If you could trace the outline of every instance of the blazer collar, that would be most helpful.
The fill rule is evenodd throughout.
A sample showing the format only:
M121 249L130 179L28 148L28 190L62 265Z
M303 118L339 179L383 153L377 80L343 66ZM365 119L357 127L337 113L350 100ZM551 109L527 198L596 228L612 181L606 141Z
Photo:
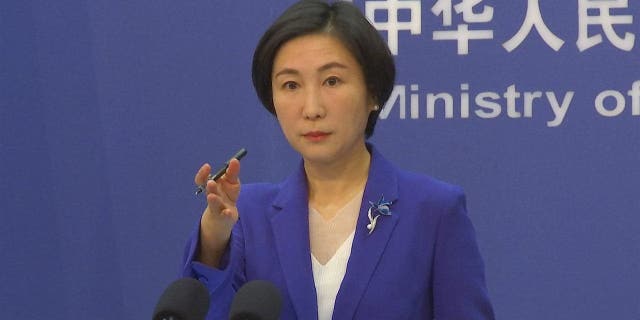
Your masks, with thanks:
M350 257L347 266L347 270L336 298L334 313L345 319L353 318L359 304L368 286L387 244L398 221L400 214L393 211L393 204L391 208L392 215L380 217L373 232L370 235L367 226L370 222L367 213L371 202L376 202L383 196L386 201L394 202L398 200L397 172L393 165L385 159L372 145L367 145L372 155L369 176L365 188L356 228Z
M271 221L276 247L285 277L291 301L299 319L317 319L317 301L311 261L308 215L308 187L302 162L298 169L281 184L281 188L273 203L275 214L271 217ZM335 302L334 313L343 318L352 318L375 270L399 217L391 206L392 215L380 217L375 229L370 235L367 227L369 220L367 214L371 202L377 202L383 195L386 201L397 201L398 195L396 169L372 145L366 144L372 156L368 178L364 192L347 269Z
M303 164L301 163L298 169L283 182L279 192L273 202L275 213L270 220L274 236L277 254L278 254L290 299L297 315L297 319L317 319L317 301L311 261L308 212L308 188Z

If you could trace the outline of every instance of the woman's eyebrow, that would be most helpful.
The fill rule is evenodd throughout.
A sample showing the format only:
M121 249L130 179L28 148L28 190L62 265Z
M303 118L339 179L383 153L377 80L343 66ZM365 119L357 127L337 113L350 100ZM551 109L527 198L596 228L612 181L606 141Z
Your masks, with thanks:
M318 72L319 70L320 72L335 68L343 69L347 69L349 68L345 65L338 62L330 62L318 68Z
M278 76L285 75L295 75L299 74L299 71L295 69L291 68L284 68L276 73L273 78L277 78Z

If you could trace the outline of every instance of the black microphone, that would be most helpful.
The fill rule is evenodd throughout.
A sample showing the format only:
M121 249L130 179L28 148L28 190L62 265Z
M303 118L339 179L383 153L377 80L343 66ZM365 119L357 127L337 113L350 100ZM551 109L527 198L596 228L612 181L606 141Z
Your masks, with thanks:
M198 281L192 278L183 278L175 281L167 287L160 297L153 313L153 320L202 320L206 317L209 307L209 296L208 291L205 286Z
M236 294L231 305L229 319L232 320L277 320L280 314L282 302L280 292L274 285L267 281L261 280L254 280L243 285Z

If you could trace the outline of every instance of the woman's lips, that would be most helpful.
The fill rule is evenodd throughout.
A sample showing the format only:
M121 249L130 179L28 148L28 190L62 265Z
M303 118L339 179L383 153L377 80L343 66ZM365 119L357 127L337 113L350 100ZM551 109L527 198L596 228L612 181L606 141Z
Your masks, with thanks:
M329 133L320 131L313 131L311 132L306 133L303 135L307 140L315 142L321 141L325 139L329 136Z

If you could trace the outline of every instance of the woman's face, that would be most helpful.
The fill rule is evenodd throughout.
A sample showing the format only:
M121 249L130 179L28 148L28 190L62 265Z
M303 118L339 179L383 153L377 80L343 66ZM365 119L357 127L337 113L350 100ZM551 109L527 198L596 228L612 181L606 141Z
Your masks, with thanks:
M370 112L374 110L374 102L367 90L360 65L344 45L336 38L327 34L312 34L295 38L283 44L275 56L272 77L273 100L278 121L289 143L308 161L320 163L328 163L353 157L355 153L365 151L365 129Z

